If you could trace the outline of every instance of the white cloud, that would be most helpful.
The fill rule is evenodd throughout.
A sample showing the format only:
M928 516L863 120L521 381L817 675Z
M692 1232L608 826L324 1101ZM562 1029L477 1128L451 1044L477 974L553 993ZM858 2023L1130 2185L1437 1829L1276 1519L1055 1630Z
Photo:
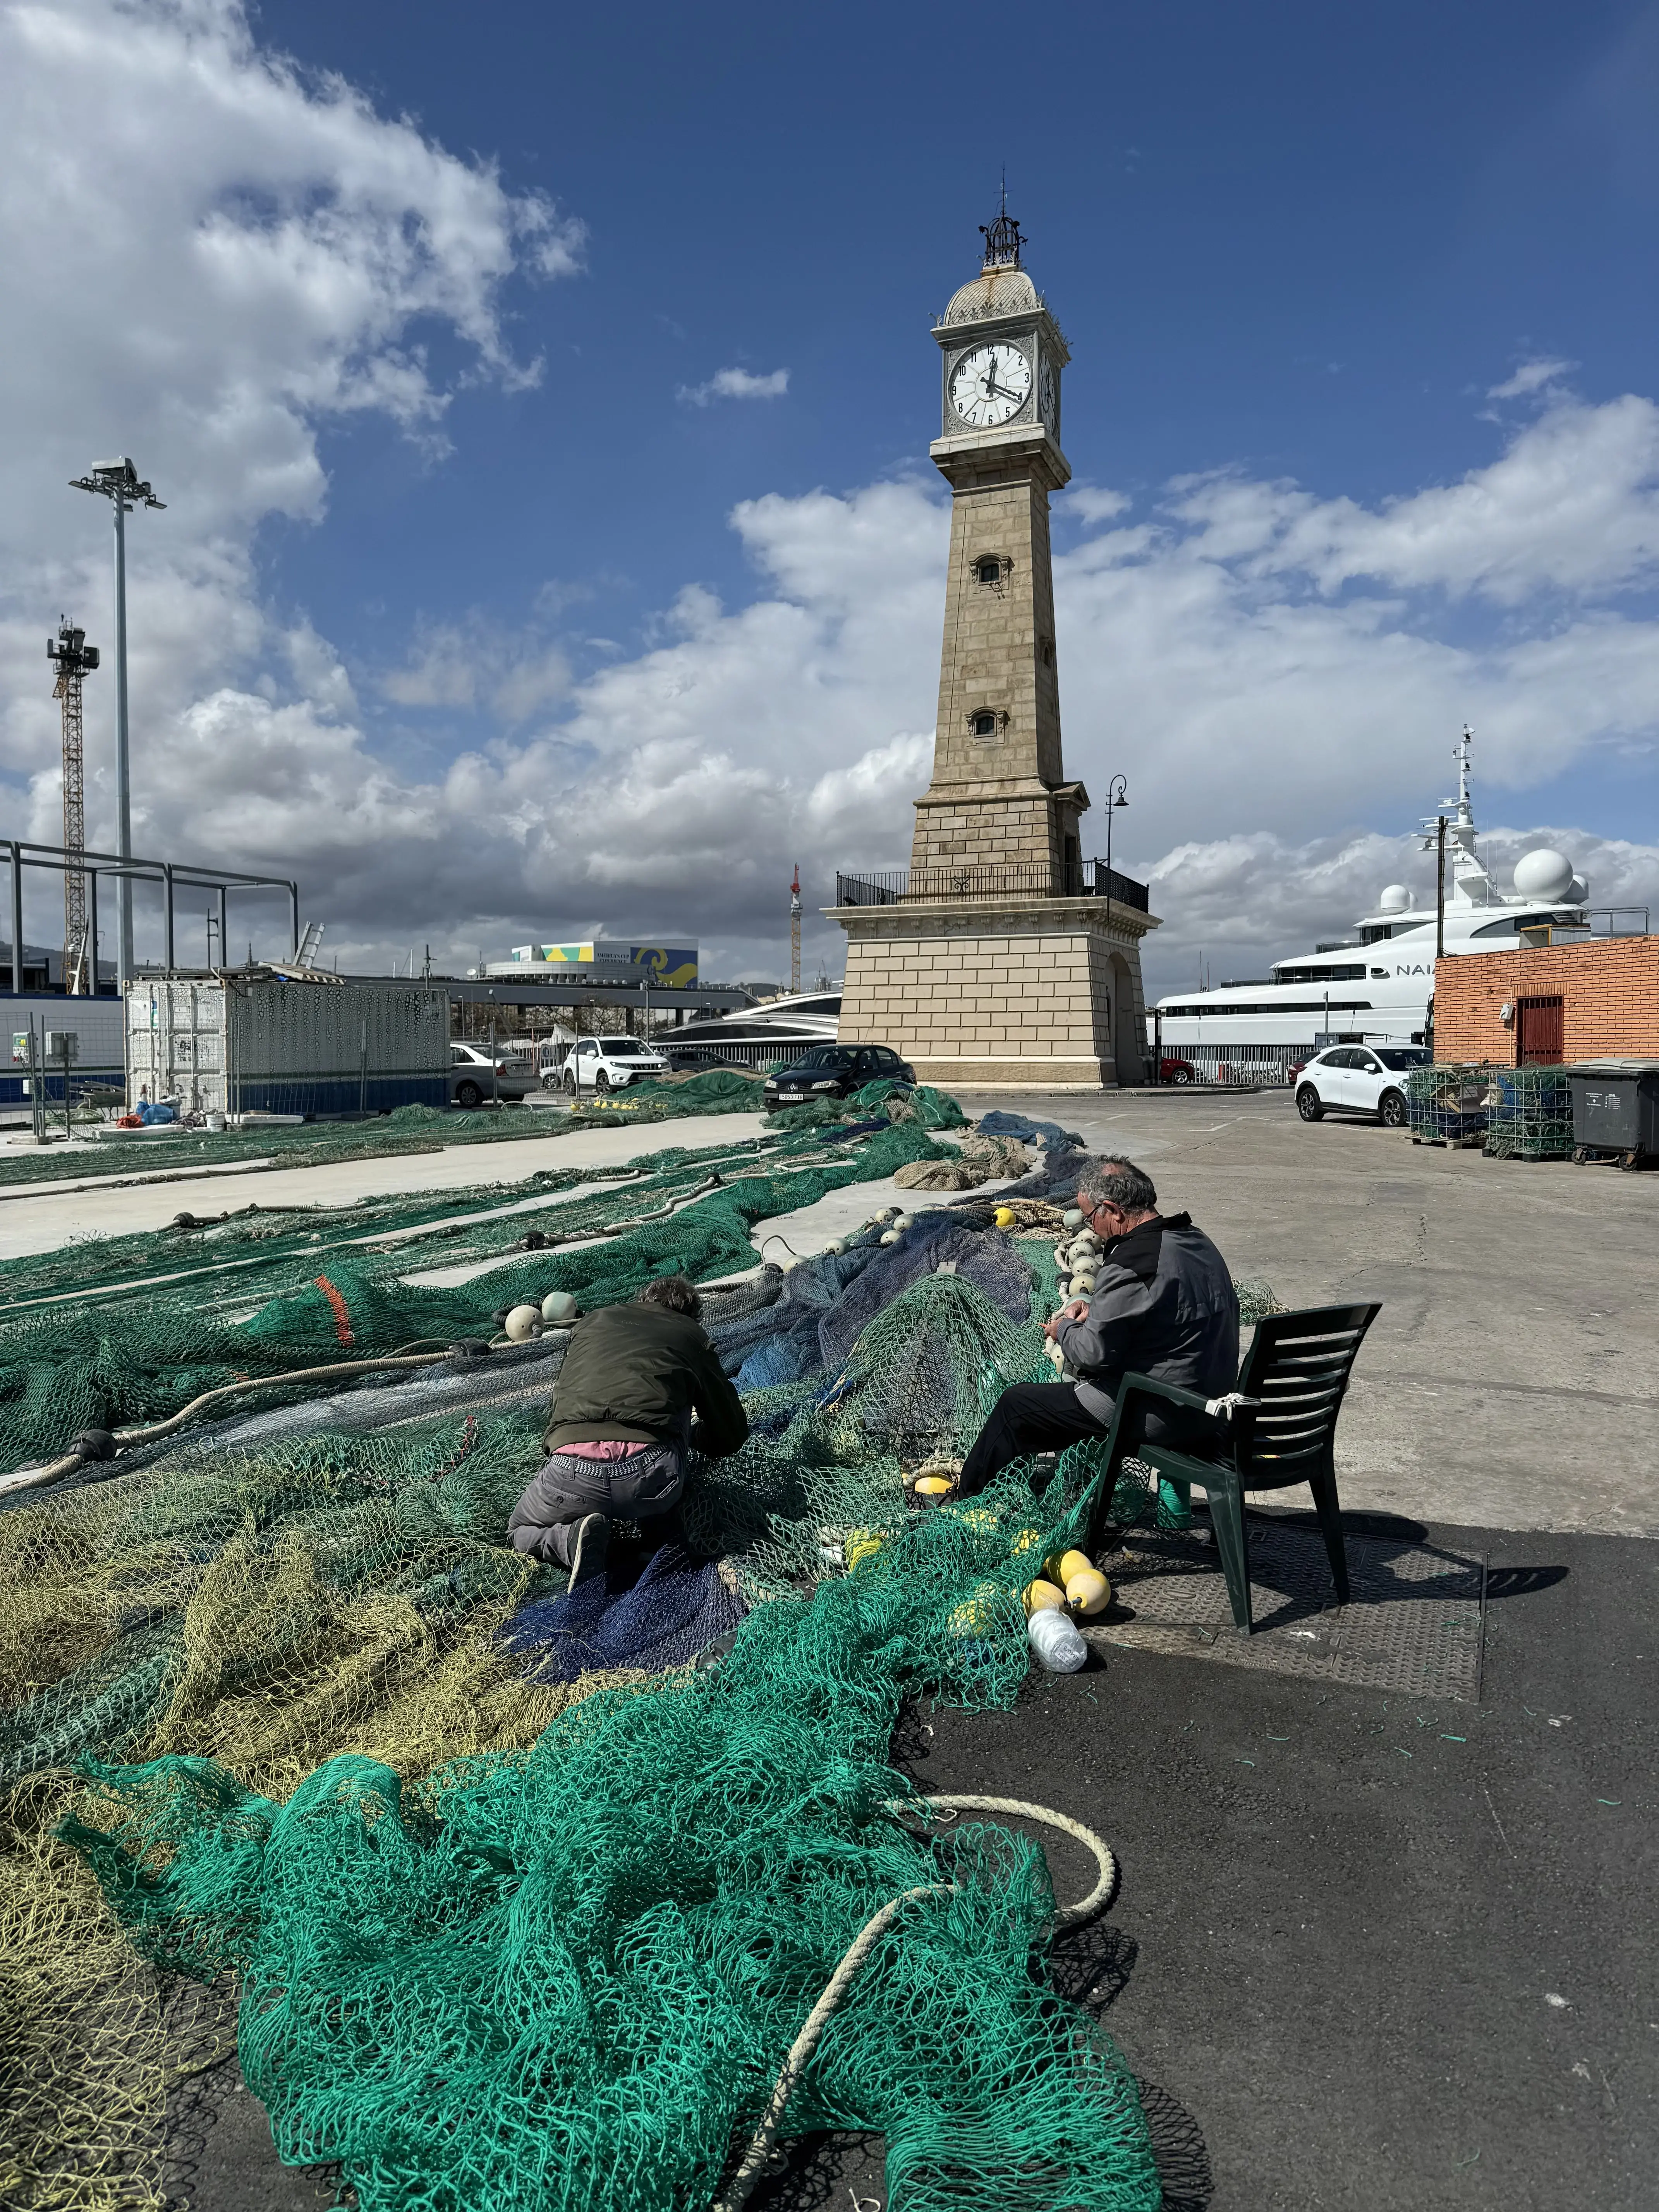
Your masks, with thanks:
M135 828L137 848L293 876L348 963L428 940L440 960L466 960L538 932L686 930L717 972L775 970L785 955L789 868L799 860L809 909L830 902L836 866L902 863L927 771L943 607L947 502L931 477L745 501L731 518L758 576L751 603L729 605L689 577L647 641L575 681L557 627L595 582L573 576L543 592L521 632L481 614L416 626L400 666L349 672L310 612L272 607L254 565L254 532L273 514L315 526L325 511L319 426L366 409L440 443L452 389L416 340L434 320L470 348L469 376L522 381L502 335L503 292L517 272L564 275L580 252L579 227L373 109L338 80L306 78L258 46L228 0L124 8L106 0L0 12L0 229L9 277L0 363L9 499L0 513L0 665L46 670L40 642L60 611L106 605L107 516L64 485L100 452L131 450L171 504L132 523L133 690L145 727ZM1401 836L1443 793L1456 729L1476 724L1481 813L1525 822L1524 791L1597 757L1651 752L1659 694L1659 627L1649 599L1659 550L1659 407L1637 394L1595 404L1565 392L1559 362L1503 396L1540 403L1483 466L1370 506L1237 472L1176 482L1149 500L1081 486L1055 580L1067 768L1098 789L1117 771L1130 780L1114 858L1154 878L1153 976L1206 949L1219 976L1342 930L1411 860ZM57 715L45 680L0 701L0 769L27 788L26 835L58 834ZM1659 854L1565 825L1492 833L1493 854L1558 842L1589 872L1595 897L1659 900ZM428 734L379 756L363 730L358 691L389 696ZM442 764L455 720L483 711L502 733ZM89 829L107 841L112 811L100 757L90 764ZM787 385L735 369L710 380L709 399ZM839 961L840 934L817 924L806 957Z
M678 387L676 397L687 403L705 407L716 398L750 399L779 398L787 392L790 372L785 368L761 375L735 367L720 369L702 385Z
M384 672L378 680L380 690L396 703L413 708L468 709L487 702L504 725L517 726L569 691L571 670L564 652L533 630L514 635L476 611L465 623L418 624L406 665Z
M1522 363L1508 379L1487 390L1486 398L1496 400L1532 397L1557 386L1579 366L1577 362L1553 357L1538 357Z

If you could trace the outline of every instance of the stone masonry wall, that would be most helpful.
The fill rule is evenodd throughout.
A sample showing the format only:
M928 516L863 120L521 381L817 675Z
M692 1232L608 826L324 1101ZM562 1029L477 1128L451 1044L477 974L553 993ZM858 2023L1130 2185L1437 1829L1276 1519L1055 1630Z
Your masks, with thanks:
M844 1041L888 1043L915 1064L923 1081L1095 1088L1117 1081L1118 1067L1112 1024L1114 992L1120 1001L1119 1018L1132 1025L1126 1044L1129 1072L1139 1079L1142 1017L1138 941L1077 916L994 916L982 909L954 918L947 911L885 908L842 912L850 935L839 1034Z

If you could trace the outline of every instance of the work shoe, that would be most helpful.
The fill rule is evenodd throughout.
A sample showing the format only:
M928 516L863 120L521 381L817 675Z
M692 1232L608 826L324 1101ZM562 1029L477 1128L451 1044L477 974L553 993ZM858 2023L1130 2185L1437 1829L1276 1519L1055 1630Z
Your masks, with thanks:
M611 1524L606 1517L595 1512L584 1516L576 1523L572 1545L568 1590L573 1590L585 1581L604 1574L607 1562Z

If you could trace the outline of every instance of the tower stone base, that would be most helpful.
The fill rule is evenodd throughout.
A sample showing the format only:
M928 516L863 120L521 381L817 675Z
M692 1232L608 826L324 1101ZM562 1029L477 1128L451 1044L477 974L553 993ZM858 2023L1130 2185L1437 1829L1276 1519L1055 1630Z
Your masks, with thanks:
M935 901L837 908L829 912L848 933L848 957L839 1032L841 1041L890 1045L914 1065L920 1081L945 1088L1091 1091L1147 1079L1147 1042L1139 942L1154 919L1102 897Z

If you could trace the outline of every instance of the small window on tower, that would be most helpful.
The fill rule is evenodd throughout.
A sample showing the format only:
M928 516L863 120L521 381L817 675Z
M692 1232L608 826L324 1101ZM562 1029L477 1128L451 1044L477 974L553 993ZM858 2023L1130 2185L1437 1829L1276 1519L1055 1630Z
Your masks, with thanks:
M982 711L974 714L971 719L972 735L979 738L994 738L997 731L997 717L994 712Z
M977 560L975 565L975 579L982 586L996 586L1002 580L1002 563L998 556L988 556Z

